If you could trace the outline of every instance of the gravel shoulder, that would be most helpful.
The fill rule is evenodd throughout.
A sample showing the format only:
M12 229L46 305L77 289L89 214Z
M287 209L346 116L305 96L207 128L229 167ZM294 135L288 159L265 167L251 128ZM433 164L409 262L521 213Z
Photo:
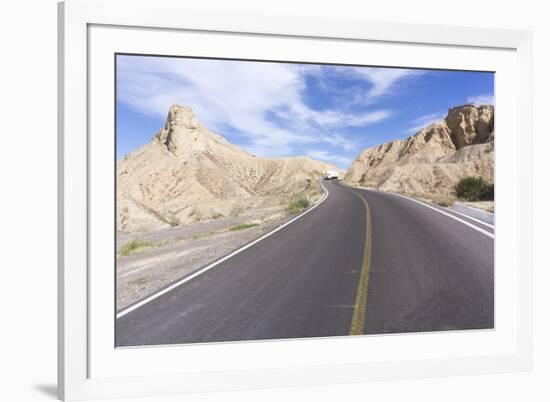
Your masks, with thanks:
M268 232L292 218L281 206L244 211L240 216L233 216L152 232L132 234L117 233L117 249L133 241L139 241L149 245L137 249L127 256L117 255L117 291L116 298L118 311L161 289L173 282L187 276Z
M486 201L468 202L462 201L459 203L467 207L479 209L490 213L494 213L495 209L495 205L494 201Z

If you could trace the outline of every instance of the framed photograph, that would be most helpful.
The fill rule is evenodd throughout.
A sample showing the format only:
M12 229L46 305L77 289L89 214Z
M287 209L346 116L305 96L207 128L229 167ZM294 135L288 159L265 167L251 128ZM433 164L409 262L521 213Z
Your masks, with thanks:
M530 32L285 16L206 13L186 8L178 1L71 0L59 4L59 397L66 400L167 395L171 394L529 370L531 366L531 36Z

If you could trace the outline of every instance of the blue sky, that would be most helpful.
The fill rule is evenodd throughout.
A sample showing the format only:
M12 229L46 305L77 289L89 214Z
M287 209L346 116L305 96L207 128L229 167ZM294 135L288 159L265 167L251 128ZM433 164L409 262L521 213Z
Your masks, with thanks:
M305 155L333 163L345 169L363 149L392 140L405 138L415 133L424 126L445 117L448 108L467 103L493 104L494 84L493 73L453 71L300 64L117 55L117 159L151 141L152 136L164 125L169 106L176 103L191 107L203 125L255 155L269 157Z

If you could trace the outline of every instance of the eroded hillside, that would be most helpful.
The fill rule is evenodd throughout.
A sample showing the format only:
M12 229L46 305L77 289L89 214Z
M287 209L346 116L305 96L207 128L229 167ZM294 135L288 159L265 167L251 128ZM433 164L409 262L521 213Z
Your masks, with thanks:
M494 183L494 107L489 105L465 105L450 109L445 119L427 126L414 135L404 140L397 140L364 150L355 160L345 176L345 181L352 185L360 185L377 188L382 190L414 194L450 194L455 184L462 178L468 176L482 176L487 182Z
M153 138L150 143L131 153L117 163L117 230L123 232L149 231L227 216L246 209L285 205L301 195L314 196L321 191L317 182L328 169L337 169L332 165L305 157L281 158L265 158L257 157L234 145L201 125L189 107L175 105L170 108L165 125Z

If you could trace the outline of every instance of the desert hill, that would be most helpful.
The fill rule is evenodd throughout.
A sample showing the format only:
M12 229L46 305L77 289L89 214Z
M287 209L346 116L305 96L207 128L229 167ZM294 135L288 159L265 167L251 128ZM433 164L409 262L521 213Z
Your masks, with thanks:
M257 157L234 145L201 125L189 107L174 105L169 110L165 126L159 130L150 143L127 155L117 163L117 230L121 232L150 231L229 215L245 209L287 205L292 200L302 195L312 195L320 191L317 182L329 168L337 170L333 165L306 157L278 158L273 159Z
M464 105L450 109L445 119L427 126L409 138L390 142L364 150L355 160L345 176L345 182L352 185L362 185L388 191L422 195L429 194L450 194L455 184L464 176L480 176L493 184L494 166L494 107L489 105Z

